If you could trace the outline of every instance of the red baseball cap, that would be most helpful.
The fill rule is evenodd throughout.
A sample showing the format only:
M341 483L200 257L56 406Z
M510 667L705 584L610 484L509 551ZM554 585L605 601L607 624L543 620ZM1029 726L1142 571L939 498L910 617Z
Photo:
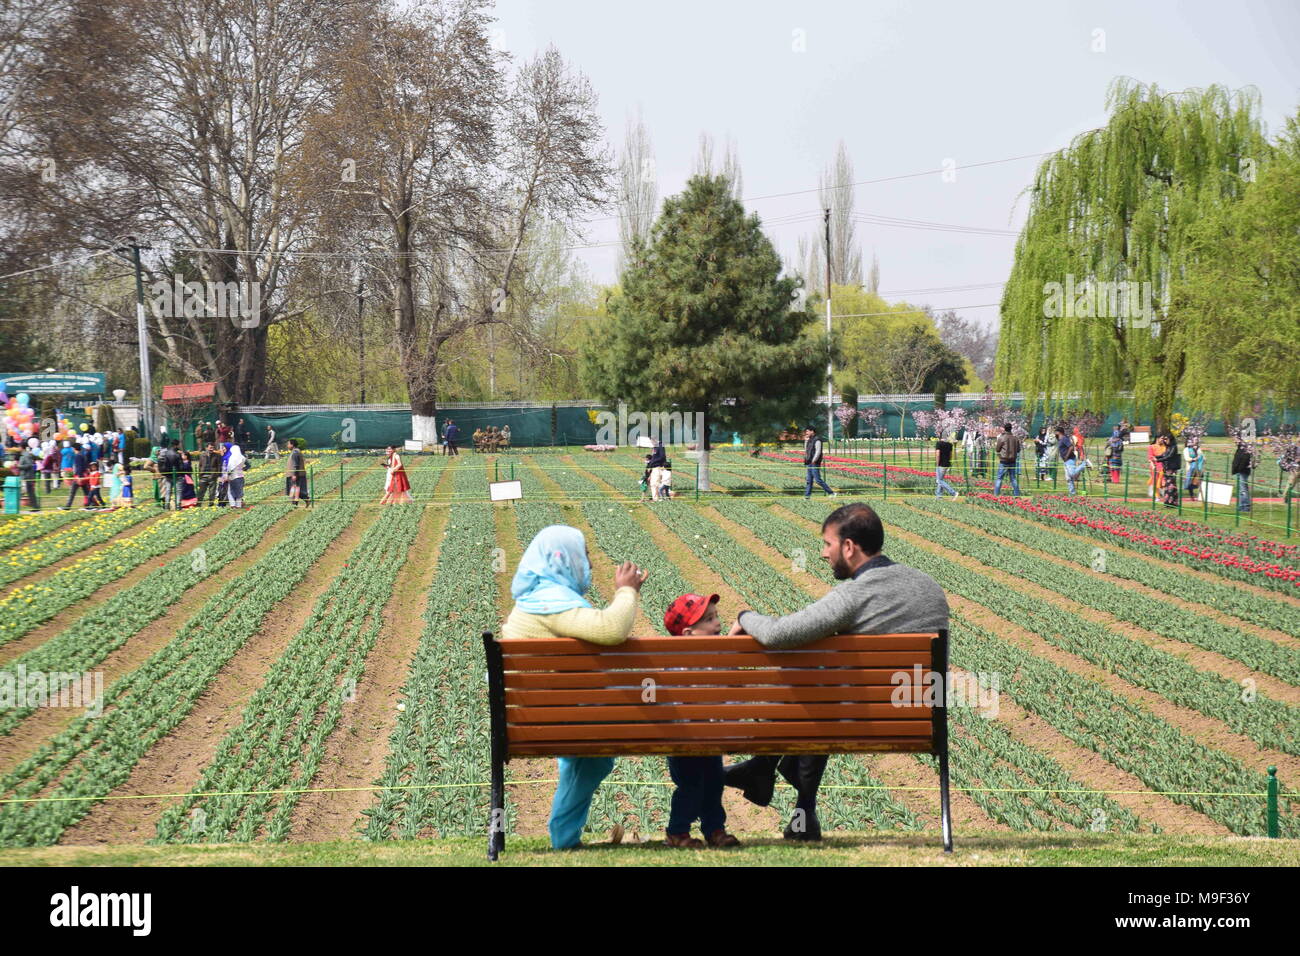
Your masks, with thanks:
M680 636L684 629L694 625L704 616L709 606L719 600L720 594L705 596L688 592L675 599L665 614L664 619L665 626L671 635Z

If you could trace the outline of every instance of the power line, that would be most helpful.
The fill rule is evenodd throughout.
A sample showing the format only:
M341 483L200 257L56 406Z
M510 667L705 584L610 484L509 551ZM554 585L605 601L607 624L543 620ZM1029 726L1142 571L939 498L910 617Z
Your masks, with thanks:
M112 254L110 250L103 250L93 253L21 271L0 275L0 280L14 278L64 266L87 261L102 256Z

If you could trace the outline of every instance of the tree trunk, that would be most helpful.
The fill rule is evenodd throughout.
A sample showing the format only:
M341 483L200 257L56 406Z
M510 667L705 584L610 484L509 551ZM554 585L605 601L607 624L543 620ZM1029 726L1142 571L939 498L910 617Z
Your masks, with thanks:
M706 404L702 416L702 434L698 441L699 451L698 490L707 492L711 490L708 473L709 459L709 452L711 445L710 436L709 405Z

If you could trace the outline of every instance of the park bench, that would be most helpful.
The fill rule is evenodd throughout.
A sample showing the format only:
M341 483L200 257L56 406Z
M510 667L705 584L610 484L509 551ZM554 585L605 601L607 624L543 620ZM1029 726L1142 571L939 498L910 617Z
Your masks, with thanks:
M489 631L482 634L487 664L491 762L489 859L496 860L505 843L504 764L516 757L904 752L933 754L938 759L943 846L946 853L952 848L949 796L947 716L943 690L947 687L948 634L944 631L926 634L836 635L793 650L764 649L748 636L634 638L610 648L568 638L495 640ZM929 682L938 686L924 694Z

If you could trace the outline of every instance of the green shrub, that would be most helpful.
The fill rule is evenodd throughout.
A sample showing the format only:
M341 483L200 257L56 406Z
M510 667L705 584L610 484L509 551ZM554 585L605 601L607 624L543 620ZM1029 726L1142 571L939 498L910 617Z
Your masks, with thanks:
M142 437L135 437L130 444L130 456L136 458L148 458L152 449L152 444L148 438Z

